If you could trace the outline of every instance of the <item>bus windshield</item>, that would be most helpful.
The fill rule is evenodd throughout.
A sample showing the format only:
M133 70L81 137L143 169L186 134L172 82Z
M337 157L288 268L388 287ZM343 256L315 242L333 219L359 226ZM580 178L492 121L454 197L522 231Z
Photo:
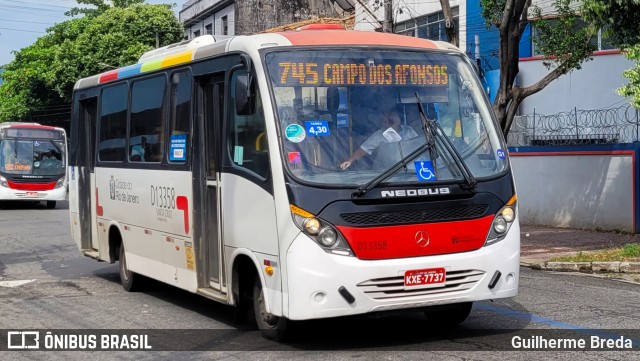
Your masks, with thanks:
M407 164L386 178L384 182L405 183L432 181L464 181L465 167L477 180L504 172L507 166L506 149L490 112L485 96L472 68L463 56L444 52L426 52L391 50L348 50L298 50L294 52L272 52L265 56L279 124L284 161L290 174L305 182L342 186L363 185L403 161ZM429 127L423 127L428 121L437 124L449 141L441 135L437 137L430 135ZM422 104L424 111L421 116L418 102ZM455 162L456 156L465 163Z
M0 141L0 171L10 174L35 175L53 176L58 175L63 175L65 172L65 166L64 141L23 139L4 139Z

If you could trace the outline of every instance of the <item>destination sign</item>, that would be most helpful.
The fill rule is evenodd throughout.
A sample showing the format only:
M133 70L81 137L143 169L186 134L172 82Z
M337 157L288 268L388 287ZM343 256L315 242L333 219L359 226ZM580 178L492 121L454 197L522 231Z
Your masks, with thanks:
M21 128L9 128L5 130L5 137L29 138L50 139L64 139L61 131L55 130L43 129Z
M426 64L382 64L372 65L361 63L328 63L306 62L279 62L274 80L281 86L286 85L306 85L310 86L319 85L407 85L434 86L446 86L449 81L446 65Z

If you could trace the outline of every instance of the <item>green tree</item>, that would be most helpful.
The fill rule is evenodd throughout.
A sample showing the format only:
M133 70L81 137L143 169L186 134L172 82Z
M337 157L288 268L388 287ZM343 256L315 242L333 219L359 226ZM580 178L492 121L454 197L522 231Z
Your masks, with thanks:
M79 79L103 72L115 67L120 67L135 63L143 53L154 48L157 42L162 46L180 41L183 36L183 28L168 5L137 4L138 1L128 1L136 4L126 7L112 7L99 14L66 21L47 29L47 34L28 47L16 52L14 61L4 66L3 83L0 87L0 122L11 120L26 119L33 110L44 107L70 103L74 84Z
M111 6L106 0L76 0L77 3L81 5L88 5L91 7L75 7L66 12L65 15L70 16L74 16L82 14L88 17L96 16L101 14L113 6L117 8L126 8L132 5L144 3L144 0L113 0Z
M583 0L581 11L584 18L592 22L597 26L605 29L605 36L613 43L625 49L625 54L628 59L636 63L635 67L624 72L624 76L629 79L629 83L618 89L618 93L623 96L630 98L633 106L640 109L640 32L638 32L637 27L640 22L640 1L636 0Z
M481 0L482 14L486 21L488 27L497 27L499 34L500 85L493 106L504 135L508 134L515 115L520 105L524 99L542 90L554 80L574 69L580 69L581 64L589 59L595 47L590 40L596 32L593 27L577 27L578 18L575 11L571 6L572 0L557 0L553 2L554 11L550 14L545 14L545 19L540 8L532 7L531 0ZM537 82L531 85L525 86L516 85L515 81L519 71L519 58L520 42L527 26L533 22L536 29L536 35L534 39L537 49L542 51L549 72ZM553 15L553 20L549 22L548 15ZM536 20L529 20L531 14Z

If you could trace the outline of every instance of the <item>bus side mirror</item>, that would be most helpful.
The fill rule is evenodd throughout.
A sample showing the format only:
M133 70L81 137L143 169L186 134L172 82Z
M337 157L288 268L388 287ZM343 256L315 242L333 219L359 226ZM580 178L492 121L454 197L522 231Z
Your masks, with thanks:
M249 73L244 75L240 75L236 77L235 90L235 110L236 114L241 115L250 115L254 114L255 110L255 90L254 79Z

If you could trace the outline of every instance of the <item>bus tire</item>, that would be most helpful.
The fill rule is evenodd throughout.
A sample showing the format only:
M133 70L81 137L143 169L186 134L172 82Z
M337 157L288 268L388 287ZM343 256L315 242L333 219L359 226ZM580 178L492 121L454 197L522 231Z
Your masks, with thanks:
M46 204L47 209L54 209L56 206L56 201L47 201Z
M459 324L465 321L468 317L470 313L472 308L473 302L466 302L462 303L456 304L451 308L441 310L429 311L425 311L424 313L428 320L439 325L444 326L454 326Z
M128 292L134 292L139 289L139 286L141 282L141 276L133 272L128 269L127 264L124 247L122 243L119 248L119 271L122 287Z
M253 307L256 323L261 332L262 336L266 339L277 341L281 341L285 338L288 320L284 317L280 317L274 316L266 312L263 288L259 276L256 276L253 288Z

